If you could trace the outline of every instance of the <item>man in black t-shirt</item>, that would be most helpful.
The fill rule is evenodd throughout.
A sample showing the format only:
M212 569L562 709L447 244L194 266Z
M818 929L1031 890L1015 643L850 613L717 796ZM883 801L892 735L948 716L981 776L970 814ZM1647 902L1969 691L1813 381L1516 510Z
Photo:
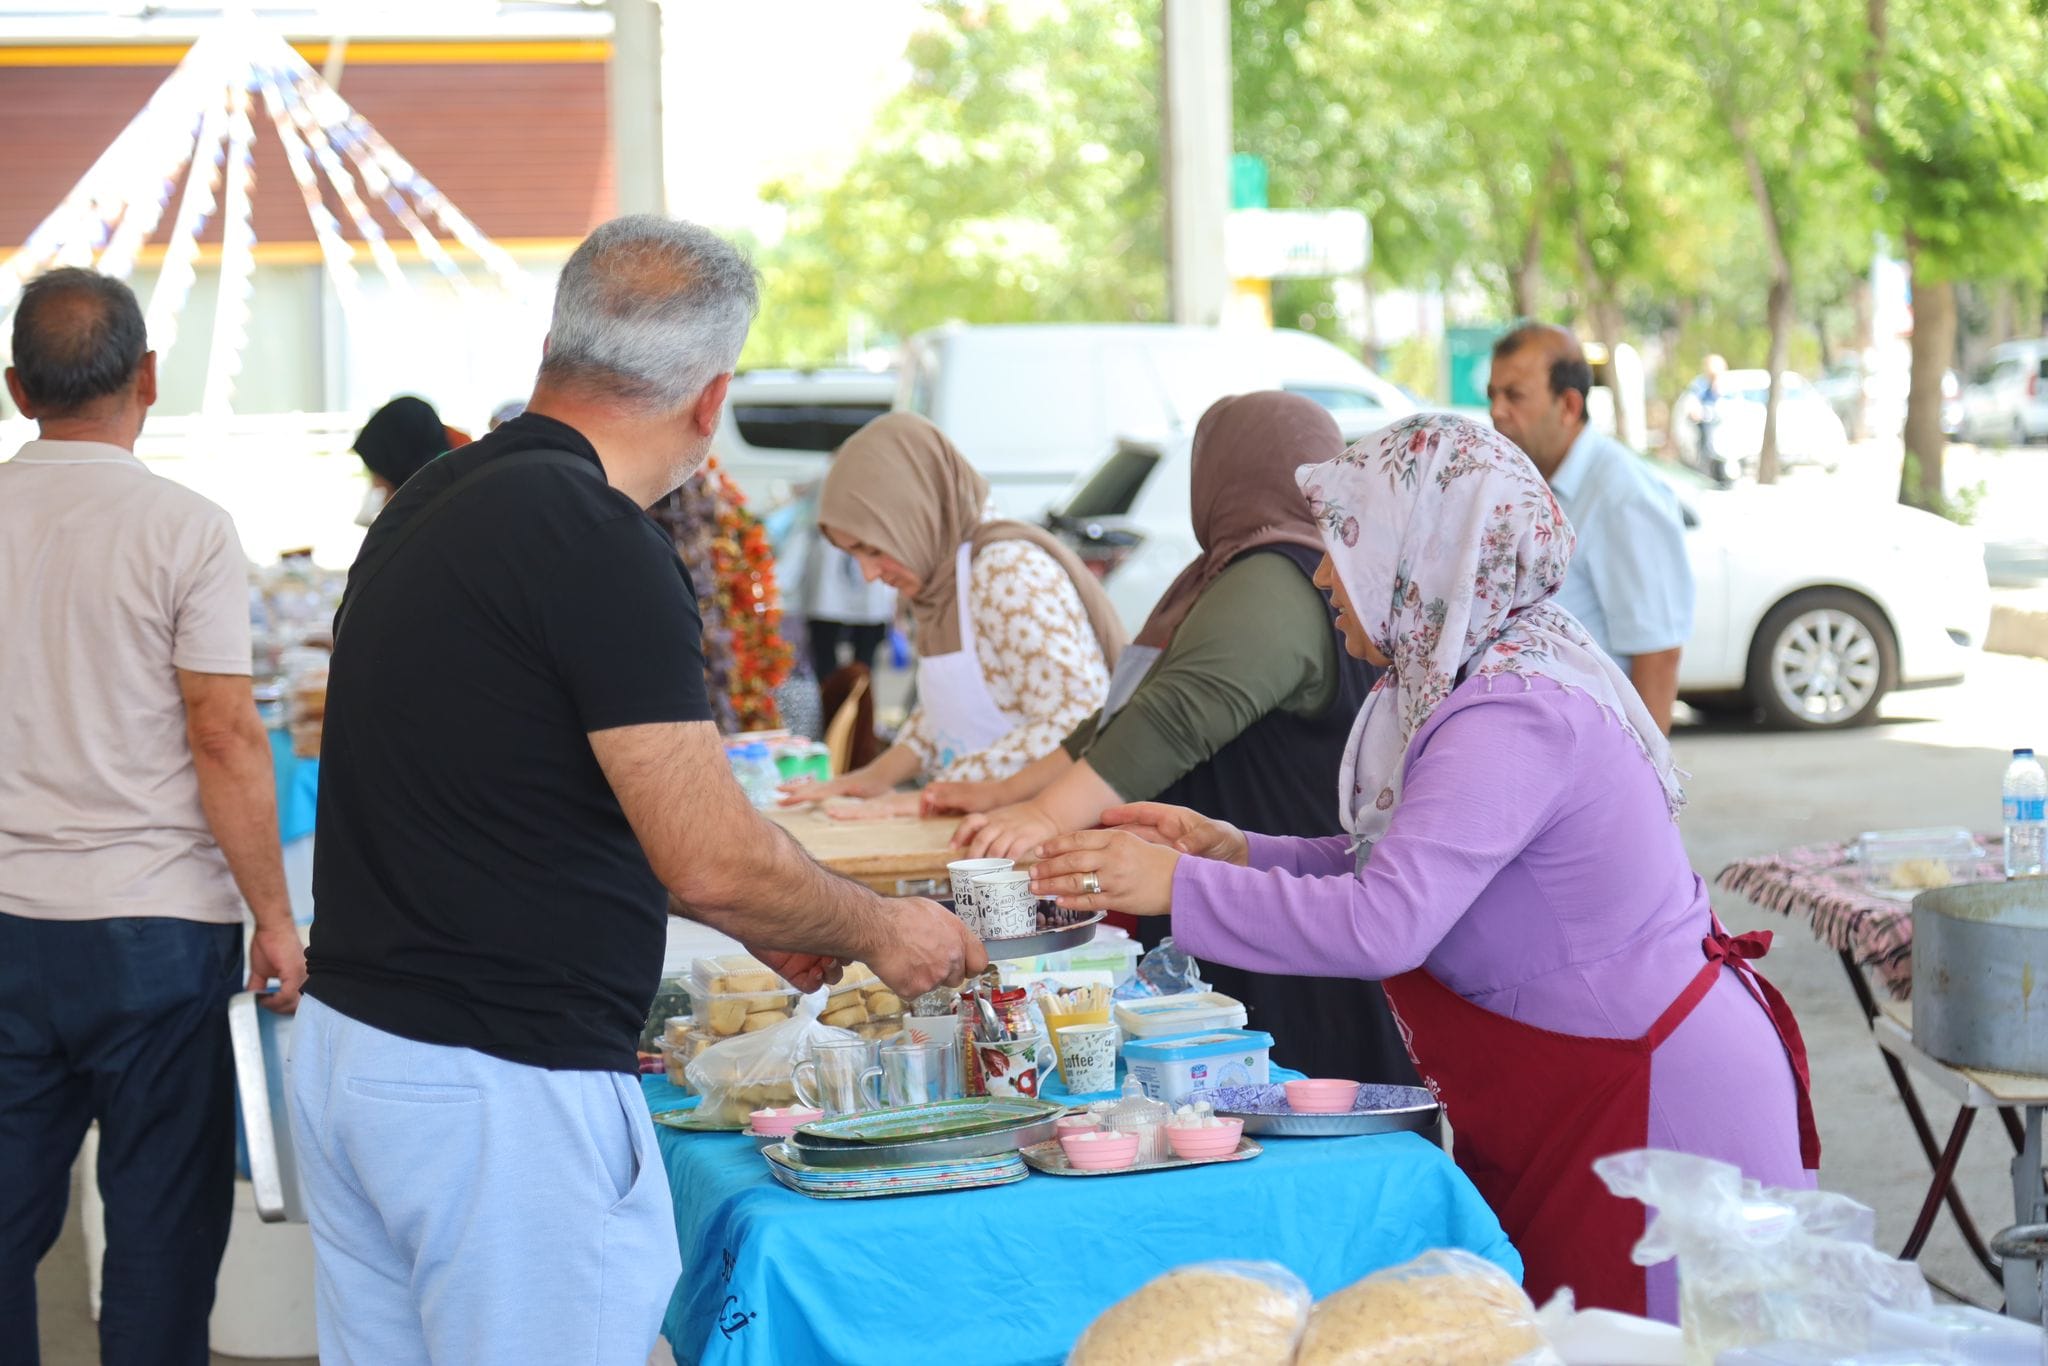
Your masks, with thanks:
M981 945L936 902L886 899L822 870L748 804L728 768L707 701L695 591L671 544L644 513L703 462L757 298L753 270L729 244L691 225L640 215L599 227L563 268L540 376L525 413L410 478L373 524L337 617L324 737L310 969L293 1048L290 1107L313 1232L322 1362L643 1363L680 1270L670 1196L636 1075L635 1041L656 985L670 911L728 931L806 990L857 957L906 998L985 967Z

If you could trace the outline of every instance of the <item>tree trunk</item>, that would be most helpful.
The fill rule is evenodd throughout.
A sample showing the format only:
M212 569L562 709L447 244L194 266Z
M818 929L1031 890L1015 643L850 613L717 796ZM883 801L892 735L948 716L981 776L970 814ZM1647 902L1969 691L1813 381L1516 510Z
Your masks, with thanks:
M2017 303L2013 286L2008 282L1999 282L1992 287L1993 291L1990 303L1990 322L1987 331L1994 344L2000 344L2014 339L2020 335L2016 327Z
M1544 204L1540 195L1533 205L1520 259L1511 269L1510 276L1515 312L1519 319L1533 319L1539 316L1542 278L1541 263Z
M1954 355L1958 317L1955 288L1951 282L1921 280L1916 244L1908 241L1908 264L1912 272L1913 328L1911 343L1911 374L1905 430L1906 459L1902 468L1900 501L1937 512L1945 506L1943 463L1947 439L1941 427L1942 377Z
M1871 435L1871 415L1869 398L1870 360L1874 345L1874 302L1870 278L1866 275L1858 279L1850 294L1855 319L1853 343L1857 362L1856 370L1859 387L1850 434L1852 440L1859 442L1868 440Z
M1759 484L1776 483L1780 469L1777 437L1782 381L1793 318L1793 271L1775 198L1744 121L1738 117L1730 119L1730 131L1740 152L1762 224L1772 266L1772 279L1766 304L1770 331L1768 365L1770 382L1757 476Z
M1780 413L1784 371L1793 321L1791 280L1787 275L1773 280L1768 294L1767 309L1770 336L1767 359L1770 381L1757 478L1759 484L1774 484L1779 478L1778 420Z

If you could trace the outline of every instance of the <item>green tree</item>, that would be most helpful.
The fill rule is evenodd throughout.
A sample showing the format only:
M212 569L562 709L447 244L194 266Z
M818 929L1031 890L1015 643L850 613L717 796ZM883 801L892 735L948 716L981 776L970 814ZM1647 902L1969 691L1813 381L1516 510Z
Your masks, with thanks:
M1868 199L1854 126L1843 94L1857 66L1862 33L1846 0L1676 0L1662 10L1676 67L1690 74L1709 123L1731 161L1739 168L1755 211L1761 250L1770 270L1765 310L1770 385L1759 470L1759 482L1774 482L1778 474L1777 418L1795 317L1795 290L1802 263L1840 259L1846 241L1869 239L1854 210Z
M1856 85L1858 122L1867 155L1883 186L1887 223L1904 245L1913 283L1914 329L1901 500L1932 510L1950 511L1943 483L1944 438L1940 423L1942 375L1954 359L1957 321L1955 284L1960 280L2040 280L2048 262L2048 67L2041 0L1982 0L1960 7L1933 0L1865 0L1866 63Z
M1004 5L935 0L927 23L908 44L909 82L882 106L867 144L846 174L830 186L771 184L764 195L787 212L786 234L760 258L772 306L749 339L748 363L817 363L841 353L850 321L861 317L896 335L947 321L1155 320L1164 313L1165 265L1158 155L1156 6L1070 0L1062 9L1022 19Z

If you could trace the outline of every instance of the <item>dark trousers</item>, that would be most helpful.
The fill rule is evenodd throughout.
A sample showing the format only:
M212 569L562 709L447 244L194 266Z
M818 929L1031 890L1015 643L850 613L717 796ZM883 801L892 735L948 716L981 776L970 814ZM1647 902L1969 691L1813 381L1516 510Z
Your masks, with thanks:
M884 624L852 624L812 618L807 622L809 653L814 675L821 683L840 667L838 660L838 647L843 640L852 645L852 661L873 667L875 655L887 638L888 627Z
M241 927L152 916L49 923L0 913L0 1366L33 1366L39 1360L35 1271L61 1232L69 1202L70 1174L90 1122L101 1126L97 1178L105 1206L106 1235L100 1339L103 1366L203 1366L208 1360L208 1319L230 1222L234 1171L234 1079L225 1006L241 975Z

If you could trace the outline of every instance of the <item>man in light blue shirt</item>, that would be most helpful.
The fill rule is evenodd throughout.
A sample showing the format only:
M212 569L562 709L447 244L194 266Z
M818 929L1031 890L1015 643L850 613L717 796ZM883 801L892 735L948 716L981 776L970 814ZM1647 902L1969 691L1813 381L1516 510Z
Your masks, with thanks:
M1577 532L1577 548L1557 601L1581 620L1597 643L1627 671L1653 717L1667 733L1676 696L1680 651L1693 629L1694 585L1683 538L1682 516L1675 493L1632 451L1590 427L1585 410L1592 372L1576 339L1562 328L1529 322L1509 332L1495 344L1488 392L1493 425L1532 458Z

